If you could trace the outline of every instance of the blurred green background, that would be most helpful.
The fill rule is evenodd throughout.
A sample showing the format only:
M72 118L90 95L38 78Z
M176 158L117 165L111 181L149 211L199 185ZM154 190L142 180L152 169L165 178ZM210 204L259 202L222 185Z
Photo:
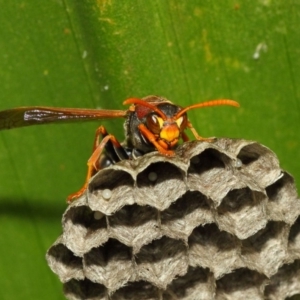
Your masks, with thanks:
M295 0L193 1L178 1L174 0L152 1L133 0L129 1L100 0L92 1L56 0L39 3L33 0L11 1L0 0L1 7L0 48L0 109L29 105L121 109L123 100L131 96L140 97L152 94L161 95L182 106L206 100L226 97L239 101L242 108L220 107L191 111L189 117L201 136L222 136L255 140L269 147L277 153L283 168L293 174L299 188L300 182L299 96L300 62L300 2ZM81 187L86 174L86 162L90 155L95 130L99 124L103 124L121 140L123 136L122 119L108 122L53 125L23 128L0 132L0 242L1 260L0 267L0 299L63 299L61 283L48 267L44 259L45 253L61 232L61 215L66 207L65 200L67 195Z

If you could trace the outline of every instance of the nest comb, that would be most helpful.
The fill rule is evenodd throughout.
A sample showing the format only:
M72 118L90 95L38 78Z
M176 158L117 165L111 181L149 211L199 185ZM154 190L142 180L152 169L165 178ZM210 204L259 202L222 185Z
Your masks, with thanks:
M275 154L267 148L253 141L227 139L223 138L210 143L197 141L185 143L178 148L175 157L169 158L153 152L131 161L126 160L101 170L91 179L87 193L69 206L63 216L63 233L49 249L46 257L51 270L58 275L64 286L64 292L67 299L146 300L251 299L282 299L300 293L300 204L293 179L288 173L281 170Z

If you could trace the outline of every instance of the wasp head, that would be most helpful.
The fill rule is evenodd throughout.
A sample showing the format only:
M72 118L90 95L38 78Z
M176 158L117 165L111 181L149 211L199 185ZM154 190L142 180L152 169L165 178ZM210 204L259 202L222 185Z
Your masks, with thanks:
M183 108L175 104L164 98L156 96L149 96L142 99L131 98L125 101L124 104L132 104L129 109L129 117L125 125L127 134L127 139L129 145L142 152L145 153L156 150L165 155L174 155L174 151L171 150L176 147L181 137L185 142L188 138L183 131L187 128L190 128L198 140L199 137L189 121L186 112L191 109L208 106L219 105L229 105L238 106L238 103L232 100L225 99L208 101Z

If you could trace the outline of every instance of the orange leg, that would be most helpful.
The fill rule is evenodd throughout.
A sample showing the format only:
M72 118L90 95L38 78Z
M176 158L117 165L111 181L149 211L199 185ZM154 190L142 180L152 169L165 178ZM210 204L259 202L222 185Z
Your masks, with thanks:
M166 156L174 156L175 154L175 152L171 150L168 150L162 147L156 140L156 138L154 134L148 130L146 126L144 124L140 124L138 127L140 131L149 142L153 144L158 151L162 154Z
M102 126L101 126L97 129L93 146L93 152L87 163L88 167L87 175L84 184L80 190L74 193L70 194L67 198L67 202L69 203L80 197L84 193L87 188L90 179L98 170L97 164L100 156L101 155L106 144L110 141L112 142L115 147L122 147L115 137L113 135L107 134L106 129ZM99 144L99 139L100 135L105 136Z
M185 142L189 141L189 138L185 132L182 132L181 136L183 141Z
M205 138L200 136L197 132L193 126L190 121L188 121L187 126L192 132L196 139L199 140L210 142L214 141L214 138Z

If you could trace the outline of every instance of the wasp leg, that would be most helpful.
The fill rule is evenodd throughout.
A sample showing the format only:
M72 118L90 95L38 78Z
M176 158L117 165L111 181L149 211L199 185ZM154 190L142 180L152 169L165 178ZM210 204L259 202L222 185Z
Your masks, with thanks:
M156 140L156 138L154 134L150 131L147 128L144 124L140 124L138 127L140 131L149 142L153 144L158 151L162 154L166 156L174 156L175 154L175 152L171 150L168 150L162 147Z
M106 130L103 126L101 126L97 129L93 146L93 152L87 163L88 167L88 169L86 177L84 184L80 190L74 193L70 194L67 198L67 202L70 203L81 196L85 191L87 188L90 179L99 169L97 165L99 158L103 151L105 147L109 147L113 146L116 149L123 148L116 138L112 135L108 134ZM100 136L102 136L102 139L100 143Z
M184 132L183 131L181 136L183 141L186 142L190 140L186 133Z
M208 142L212 142L216 139L214 138L205 138L200 136L197 132L193 126L190 121L188 121L187 126L191 131L197 140L206 141Z
M119 143L115 137L112 137L105 145L105 154L106 160L108 160L113 164L118 162L122 160L129 159L129 157L128 153L124 147ZM103 126L100 129L102 137L102 139L109 135ZM100 162L95 166L98 170L104 167ZM95 145L94 150L98 147L99 143Z

